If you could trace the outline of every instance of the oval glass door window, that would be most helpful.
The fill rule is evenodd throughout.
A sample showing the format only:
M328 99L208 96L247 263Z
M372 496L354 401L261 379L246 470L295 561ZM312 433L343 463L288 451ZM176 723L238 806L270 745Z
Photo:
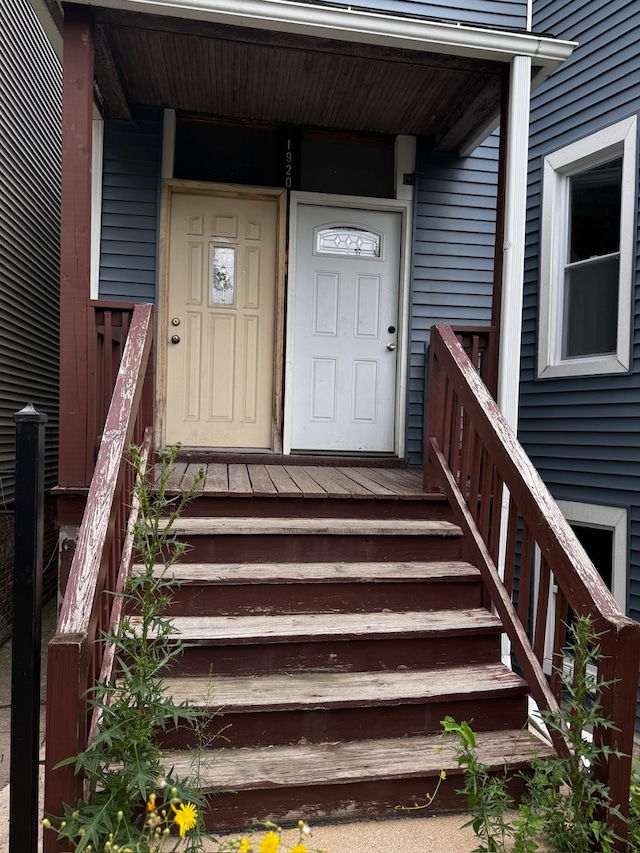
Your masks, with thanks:
M352 227L338 226L316 228L315 254L364 257L378 260L381 256L381 236L371 231Z

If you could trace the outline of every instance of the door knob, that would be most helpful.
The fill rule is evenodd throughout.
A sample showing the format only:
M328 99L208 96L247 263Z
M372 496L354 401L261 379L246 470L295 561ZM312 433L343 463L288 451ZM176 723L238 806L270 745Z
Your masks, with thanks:
M178 344L180 341L180 336L176 334L175 334L171 336L171 342L174 344Z
M386 347L389 351L393 351L395 350L397 346L396 343L392 342L388 342L386 346Z

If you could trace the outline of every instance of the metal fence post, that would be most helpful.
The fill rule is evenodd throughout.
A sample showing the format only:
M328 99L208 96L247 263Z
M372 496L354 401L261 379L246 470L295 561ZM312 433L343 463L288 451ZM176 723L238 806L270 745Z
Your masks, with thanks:
M13 416L16 426L15 505L14 545L13 614L11 730L10 807L9 853L36 853L38 844L39 740L43 536L44 520L44 434L47 417L29 404Z

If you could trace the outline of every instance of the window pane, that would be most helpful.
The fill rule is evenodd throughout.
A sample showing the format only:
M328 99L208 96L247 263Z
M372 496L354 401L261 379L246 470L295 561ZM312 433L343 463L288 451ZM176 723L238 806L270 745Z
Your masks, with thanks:
M589 258L619 252L621 199L622 158L610 162L573 176L569 179L570 183L570 237L569 256L566 261L570 263Z
M617 347L619 257L615 256L567 269L565 275L564 336L562 351L563 358L614 353Z
M332 254L374 258L380 258L381 252L381 237L375 233L348 226L337 226L317 230L316 235L316 254Z
M571 527L609 589L612 589L613 556L614 530L589 527L572 523Z
M211 304L226 305L234 305L235 301L235 247L228 247L212 246L211 281Z
M395 177L395 137L305 130L302 135L301 170L301 190L364 196L393 198Z

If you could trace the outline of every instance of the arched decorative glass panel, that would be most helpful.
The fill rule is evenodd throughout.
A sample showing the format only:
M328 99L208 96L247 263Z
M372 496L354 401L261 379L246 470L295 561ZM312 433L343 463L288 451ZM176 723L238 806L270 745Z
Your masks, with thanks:
M330 226L316 229L316 237L315 254L322 254L376 258L381 258L381 236L371 231L355 227L343 226Z

